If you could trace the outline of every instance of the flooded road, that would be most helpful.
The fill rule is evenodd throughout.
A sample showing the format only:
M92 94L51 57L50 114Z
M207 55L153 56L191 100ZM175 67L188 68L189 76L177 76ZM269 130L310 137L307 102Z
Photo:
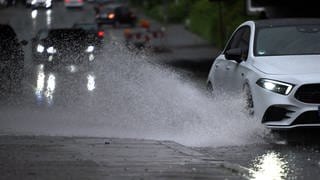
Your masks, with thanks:
M242 110L244 105L242 100L228 96L212 98L205 90L205 76L197 76L197 58L191 68L184 66L175 66L169 63L164 65L160 63L160 57L153 54L128 51L121 41L122 29L104 28L107 35L102 53L96 57L94 64L90 67L77 65L59 66L55 68L49 68L41 63L34 63L31 57L31 48L30 43L24 47L25 53L25 74L22 85L13 91L9 89L2 89L0 97L0 133L12 135L39 135L132 138L162 140L171 140L192 147L199 151L219 159L239 164L250 169L254 180L264 177L274 177L266 179L312 179L319 176L319 165L320 159L318 138L320 134L316 132L301 138L306 132L296 132L292 138L294 142L288 142L286 137L279 138L265 128L255 119L247 116ZM30 40L39 29L57 27L71 27L74 22L93 22L94 16L93 7L89 4L83 9L65 9L62 3L57 3L52 10L36 10L26 9L21 6L1 10L1 22L9 21L16 31L20 39Z

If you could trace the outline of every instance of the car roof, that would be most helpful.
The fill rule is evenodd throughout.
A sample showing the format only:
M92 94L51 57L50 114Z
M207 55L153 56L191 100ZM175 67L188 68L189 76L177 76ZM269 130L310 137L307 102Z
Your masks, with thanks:
M70 32L79 32L84 31L80 28L58 28L56 29L48 29L48 32L62 32L60 33L67 32L65 33Z
M320 18L286 18L284 19L281 18L277 19L272 19L260 20L256 20L254 21L255 25L257 28L266 27L283 26L303 25L320 25Z

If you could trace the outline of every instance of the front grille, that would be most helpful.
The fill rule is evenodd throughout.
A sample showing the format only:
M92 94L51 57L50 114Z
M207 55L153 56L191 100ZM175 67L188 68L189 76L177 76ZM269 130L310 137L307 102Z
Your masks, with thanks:
M263 117L262 123L273 121L279 121L290 118L290 113L295 112L290 110L289 110L283 107L271 106L270 106L266 111Z
M291 125L308 124L320 124L320 117L318 111L309 111L302 113Z
M320 102L320 84L307 84L309 85L304 85L299 88L295 94L295 98L300 101L306 103L310 103L319 104Z

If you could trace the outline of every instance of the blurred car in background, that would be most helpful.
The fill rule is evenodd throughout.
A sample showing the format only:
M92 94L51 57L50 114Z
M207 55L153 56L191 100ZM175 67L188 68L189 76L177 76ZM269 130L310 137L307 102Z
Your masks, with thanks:
M96 15L96 22L100 25L106 24L111 25L115 26L113 27L117 27L121 24L128 24L133 27L136 26L137 18L137 17L127 5L121 4L110 4L112 5L103 6L101 7Z
M88 33L88 37L89 41L93 42L96 47L101 48L101 47L103 44L104 40L105 32L104 30L99 28L99 26L95 23L76 23L72 26L73 28L82 29Z
M43 64L48 66L63 65L88 65L92 64L95 59L96 54L97 50L94 39L90 38L90 34L83 29L75 28L63 28L61 29L52 29L48 30L46 29L40 30L32 40L32 53L34 62Z
M11 26L4 24L0 24L0 75L1 73L0 80L0 86L10 87L11 86L6 86L4 85L8 82L12 85L20 85L21 82L23 78L24 68L24 53L22 47L22 45L26 45L27 43L28 42L24 41L19 42L16 34Z
M31 6L32 9L41 8L52 8L52 0L27 0L26 2L27 6Z
M0 7L6 7L8 4L7 0L0 0Z
M82 8L84 5L84 0L64 0L64 3L65 7L70 8L75 7Z

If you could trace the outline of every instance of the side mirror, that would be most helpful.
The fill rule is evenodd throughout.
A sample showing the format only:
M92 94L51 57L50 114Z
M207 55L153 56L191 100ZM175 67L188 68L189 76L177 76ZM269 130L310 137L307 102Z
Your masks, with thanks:
M29 41L23 40L19 43L22 44L24 46L25 46L29 43L27 42Z
M225 56L227 60L234 60L239 63L242 62L242 54L243 52L241 48L233 48L235 49L230 49L225 52Z

